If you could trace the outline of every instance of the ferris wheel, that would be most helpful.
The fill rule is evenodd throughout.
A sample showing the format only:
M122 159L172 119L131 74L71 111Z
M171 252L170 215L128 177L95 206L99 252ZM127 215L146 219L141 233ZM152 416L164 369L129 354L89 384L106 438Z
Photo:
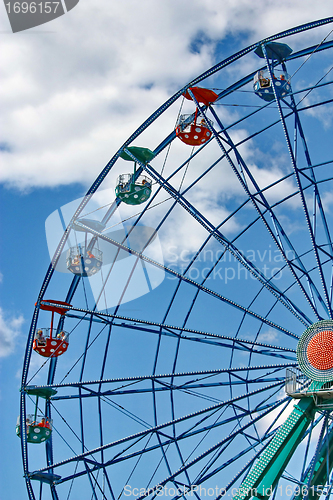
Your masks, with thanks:
M65 230L59 239L35 305L23 366L20 416L15 430L21 440L24 473L29 499L78 499L169 498L298 499L330 498L333 462L333 327L332 304L333 269L332 226L332 66L327 56L333 48L329 18L290 29L249 46L217 64L185 86L153 113L129 138L104 168L83 199L51 216L50 227L55 231L59 218ZM303 46L303 34L312 29L314 44ZM117 179L111 190L109 179ZM324 37L322 26L329 25Z

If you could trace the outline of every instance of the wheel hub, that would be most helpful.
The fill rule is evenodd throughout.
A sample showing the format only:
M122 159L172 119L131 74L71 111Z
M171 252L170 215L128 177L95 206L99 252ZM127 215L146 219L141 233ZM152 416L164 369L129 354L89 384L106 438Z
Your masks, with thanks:
M333 381L333 321L329 320L322 320L312 325L304 332L299 341L297 348L297 359L302 372L314 381L323 382Z
M307 357L311 365L315 368L319 370L327 370L333 368L333 331L329 330L325 330L316 334L310 341L307 348Z

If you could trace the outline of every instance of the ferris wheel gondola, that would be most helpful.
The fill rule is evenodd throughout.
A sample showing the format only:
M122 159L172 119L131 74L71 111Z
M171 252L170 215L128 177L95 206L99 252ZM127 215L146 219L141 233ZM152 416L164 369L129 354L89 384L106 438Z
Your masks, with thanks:
M269 42L258 47L255 51L257 56L264 59L266 58L268 67L263 70L259 70L254 77L253 87L256 94L264 100L269 102L275 100L275 93L279 99L284 98L291 93L291 78L288 74L284 62L286 58L292 53L292 49L286 44L274 42ZM277 66L277 62L281 66L280 70Z
M130 205L139 205L147 201L151 195L152 187L152 182L148 177L137 172L136 164L136 160L144 164L146 164L153 159L154 153L150 150L151 149L133 146L129 146L126 151L121 153L120 157L127 161L134 161L134 170L133 174L122 174L118 177L117 184L115 191L117 198L123 202Z
M187 145L196 146L202 145L208 141L212 135L211 128L213 126L213 122L206 117L200 117L198 106L196 108L194 115L180 115L176 128L176 134L179 139ZM185 98L192 101L194 100L198 103L203 103L206 107L215 102L218 96L214 91L206 88L195 87L191 87L183 94Z
M65 315L67 311L71 308L71 305L65 302L50 300L41 302L40 307L41 310L51 311L51 324L49 328L38 328L35 333L33 345L33 350L42 356L48 358L61 356L63 354L67 351L69 344L69 337L67 333L61 329L54 327L54 313L57 313L61 316Z

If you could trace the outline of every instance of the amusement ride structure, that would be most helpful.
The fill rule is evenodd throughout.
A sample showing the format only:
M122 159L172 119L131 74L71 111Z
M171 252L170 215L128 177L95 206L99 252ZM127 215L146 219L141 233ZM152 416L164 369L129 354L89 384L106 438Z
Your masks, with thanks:
M303 25L269 37L226 58L176 92L130 136L107 164L79 204L61 238L37 298L27 342L22 377L20 416L15 430L21 441L24 473L29 499L85 499L155 498L161 495L176 498L290 499L297 500L331 498L333 459L333 309L332 188L333 184L332 125L333 84L332 75L332 17ZM106 209L94 212L89 205L106 184L110 171L120 175ZM176 248L186 248L186 257L160 260L150 250L153 237L165 250L168 241ZM128 235L137 228L153 225L154 231L139 248L129 244ZM106 231L119 211L127 232L123 240ZM164 273L165 279L158 287L149 273L150 268ZM99 241L113 249L115 256L109 261ZM56 271L59 258L65 263L67 274ZM126 162L133 164L133 172L125 174ZM116 301L108 299L111 292L118 292ZM125 254L121 270L117 255ZM173 117L175 127L167 127Z

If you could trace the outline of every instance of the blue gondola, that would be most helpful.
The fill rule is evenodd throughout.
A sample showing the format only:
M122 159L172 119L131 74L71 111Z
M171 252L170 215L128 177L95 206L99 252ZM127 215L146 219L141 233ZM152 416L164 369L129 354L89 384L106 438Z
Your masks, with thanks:
M274 42L269 43L265 44L265 51L264 51L263 46L259 46L255 51L256 55L261 58L265 58L265 52L269 63L270 69L262 69L255 74L253 85L254 91L259 97L268 102L275 99L274 87L278 99L282 99L291 93L291 86L290 82L291 78L285 69L284 60L293 50L286 44ZM283 66L280 69L276 67L276 60Z

